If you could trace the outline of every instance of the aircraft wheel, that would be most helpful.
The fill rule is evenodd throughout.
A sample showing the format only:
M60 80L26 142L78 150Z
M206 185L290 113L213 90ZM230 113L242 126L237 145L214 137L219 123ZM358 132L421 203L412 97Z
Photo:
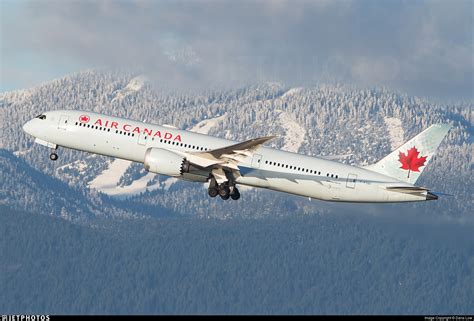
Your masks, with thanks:
M222 199L228 199L230 195L230 190L228 186L224 183L220 185L219 184L218 192Z
M49 157L51 159L49 160L56 161L58 159L58 155L55 153L51 153Z
M227 195L222 196L224 195L220 195L223 200L228 200L230 198L230 194L225 194Z
M236 200L240 199L240 193L237 188L234 188L234 191L231 195L230 193L230 197L233 199L231 200Z
M224 185L226 184L224 183L220 185L219 184L218 191L219 195L222 196L229 194L230 194L230 190L228 186Z
M209 188L208 191L208 195L212 198L216 197L219 193L217 189L215 188Z

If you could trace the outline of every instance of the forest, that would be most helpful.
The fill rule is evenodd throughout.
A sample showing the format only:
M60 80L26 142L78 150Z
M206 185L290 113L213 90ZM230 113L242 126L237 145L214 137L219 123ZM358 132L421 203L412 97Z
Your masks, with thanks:
M45 313L50 314L220 314L225 313L250 314L474 314L474 239L470 225L409 222L392 217L372 217L355 213L334 215L299 215L281 218L216 220L212 219L175 218L122 220L112 219L90 226L79 225L56 217L26 213L1 206L0 211L0 312L11 314Z

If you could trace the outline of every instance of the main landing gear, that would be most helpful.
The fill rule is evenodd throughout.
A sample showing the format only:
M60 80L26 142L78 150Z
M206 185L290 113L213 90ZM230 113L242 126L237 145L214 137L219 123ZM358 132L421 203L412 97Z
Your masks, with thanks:
M217 196L218 195L224 200L229 200L227 199L232 198L234 200L238 200L240 197L240 193L235 184L230 184L229 181L224 182L220 184L217 183L215 178L212 176L210 180L210 182L208 190L208 195L213 198Z

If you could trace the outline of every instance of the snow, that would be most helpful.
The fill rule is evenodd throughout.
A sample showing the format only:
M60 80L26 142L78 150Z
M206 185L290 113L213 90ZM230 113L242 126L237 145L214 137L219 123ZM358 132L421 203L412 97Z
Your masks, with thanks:
M119 159L115 159L109 166L108 168L90 182L88 184L91 189L95 189L110 196L120 199L126 199L126 198L138 195L147 191L153 191L159 189L167 190L178 180L174 178L169 178L162 182L158 182L152 185L148 185L150 181L151 181L155 178L156 174L152 173L148 173L139 179L133 181L130 185L122 186L118 185L121 177L123 176L128 168L133 163L130 161Z
M161 187L166 191L167 189L168 191L171 186L172 185L178 181L178 179L176 178L169 178L162 182L161 181L160 187Z
M123 89L119 89L113 92L114 96L115 97L112 99L112 103L113 102L117 100L121 100L131 93L139 91L145 84L147 80L145 76L137 76L139 77L132 78L129 82Z
M20 151L15 151L12 153L16 156L20 157L27 154L31 151L31 148L28 149ZM2 148L3 147L0 141L0 148Z
M284 93L281 97L283 99L300 93L303 89L302 87L296 87L298 88L294 88L290 89Z
M57 168L56 171L56 172L61 169L68 168L76 168L79 172L83 172L87 169L88 165L86 161L84 160L78 160L71 163L66 164Z
M146 78L143 76L139 76L130 80L130 81L125 88L125 90L132 91L137 91L141 89L145 84L146 82Z
M304 141L306 134L306 130L295 121L289 114L285 112L281 112L279 116L279 120L281 125L285 130L286 132L284 140L285 142L282 148L284 150L297 153L299 149Z
M138 195L144 192L148 191L152 191L160 188L160 184L155 184L147 187L148 182L152 180L156 175L152 173L147 173L146 175L137 180L134 180L131 185L123 186L117 186L115 183L115 186L107 186L101 189L100 191L114 197L122 199Z
M384 121L387 127L388 132L390 137L391 147L391 151L395 150L404 143L404 132L403 128L401 124L401 120L397 118L391 117L386 117L385 116Z
M200 122L194 126L190 129L189 130L196 133L206 134L210 133L208 132L219 123L227 118L227 113L224 114L224 115L217 117L209 119L204 120Z
M115 159L109 166L106 170L105 170L98 176L88 184L91 188L99 190L107 194L107 191L111 190L118 187L117 185L120 179L124 174L128 168L133 162L120 159Z

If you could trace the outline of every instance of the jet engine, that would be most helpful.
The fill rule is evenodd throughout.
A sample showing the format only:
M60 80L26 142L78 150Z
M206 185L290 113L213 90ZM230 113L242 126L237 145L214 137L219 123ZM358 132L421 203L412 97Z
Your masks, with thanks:
M148 148L145 154L144 163L145 169L151 172L164 175L177 177L189 172L190 163L186 159L186 158L170 151L164 149L156 148Z

